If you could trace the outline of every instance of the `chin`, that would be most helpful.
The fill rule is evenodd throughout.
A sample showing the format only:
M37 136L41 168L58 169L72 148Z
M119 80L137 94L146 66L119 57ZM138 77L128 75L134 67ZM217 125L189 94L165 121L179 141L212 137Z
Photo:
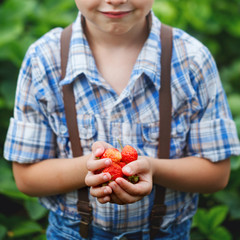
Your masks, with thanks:
M123 35L129 32L130 31L130 27L122 26L112 26L106 30L104 31L110 34L117 35Z

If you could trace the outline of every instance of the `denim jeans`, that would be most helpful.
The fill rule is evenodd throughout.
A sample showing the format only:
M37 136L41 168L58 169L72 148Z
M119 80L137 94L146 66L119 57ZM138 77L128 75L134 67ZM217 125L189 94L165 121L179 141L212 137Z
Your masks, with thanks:
M62 217L57 215L50 211L49 216L49 225L47 231L47 240L86 240L79 235L79 221L75 221L67 218ZM89 240L146 240L150 240L149 231L148 229L142 229L141 231L133 232L128 232L120 234L116 234L111 232L108 232L94 226L92 226L89 233ZM191 219L189 219L180 224L175 225L171 225L165 229L161 229L154 239L157 240L190 240L189 236L191 227Z

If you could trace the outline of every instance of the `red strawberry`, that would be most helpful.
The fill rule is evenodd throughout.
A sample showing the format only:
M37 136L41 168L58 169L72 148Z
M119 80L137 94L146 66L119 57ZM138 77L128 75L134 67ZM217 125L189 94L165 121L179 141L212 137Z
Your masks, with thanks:
M115 148L108 148L108 150L107 148L101 157L101 159L106 158L110 158L113 162L117 162L116 163L121 161L122 157L122 156L119 150Z
M122 153L122 161L126 163L126 164L131 162L135 160L137 160L138 156L138 154L136 150L136 149L129 145L126 145L122 150L121 155Z
M105 173L109 172L111 176L111 180L109 181L114 181L115 179L119 177L123 177L133 184L137 183L139 181L139 177L137 175L127 176L123 174L122 169L125 165L129 163L138 159L138 154L136 150L131 146L130 145L126 145L123 149L121 145L122 151L122 152L115 148L107 148L101 157L101 159L105 158L109 158L113 161L112 162L111 166L101 169L95 171L95 174L104 173ZM108 184L104 183L103 186Z
M121 161L117 163L122 169L126 164L127 163Z
M136 149L129 145L127 145L123 148L122 149L122 153L121 151L122 156L122 160L121 161L125 163L126 164L127 164L138 159L138 154L136 150ZM133 175L131 176L125 176L126 179L130 182L134 184L138 182L139 181L139 177L137 175Z
M102 173L103 169L97 169L99 170L95 170L94 173L94 174L98 174Z
M102 172L104 173L108 173L106 172L110 173L111 177L112 177L110 181L113 180L114 180L119 177L123 177L122 169L121 166L120 166L116 163L113 162L111 166L104 168Z

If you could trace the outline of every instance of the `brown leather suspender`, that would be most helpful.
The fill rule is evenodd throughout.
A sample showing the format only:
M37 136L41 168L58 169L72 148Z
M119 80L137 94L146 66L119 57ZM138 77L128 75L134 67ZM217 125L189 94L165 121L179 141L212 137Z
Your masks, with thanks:
M75 100L73 90L73 83L63 86L63 97L66 119L67 125L69 133L69 137L71 145L72 153L73 157L78 157L83 155L78 128L77 121L77 115L75 105ZM78 211L81 216L80 227L80 234L83 238L87 238L89 225L92 220L92 208L89 202L88 195L88 189L89 188L85 187L78 190L78 200L77 205ZM72 29L72 25L70 25L64 29L61 36L61 63L62 79L65 77L68 58L68 55L70 43Z
M73 157L77 157L83 155L79 134L77 126L77 117L75 105L75 100L73 92L73 83L66 85L63 86L63 96L65 111L67 125L69 133L69 137L71 144L71 146ZM61 47L61 59L62 79L65 77L67 64L68 54L68 47ZM69 46L70 39L71 35L71 26L69 26L63 31L67 31L66 34L63 34L61 40L61 45L64 46Z
M171 127L171 112L172 108L171 89L171 69L172 47L172 28L166 25L161 24L161 69L161 83L159 95L159 131L158 154L158 159L169 159L170 153ZM166 213L166 206L164 203L166 188L158 185L155 185L155 196L154 203L150 218L150 226L151 224L150 233L151 239L153 239L155 235L159 230L159 228L163 220L163 217Z
M159 106L160 110L159 129L158 158L163 159L168 159L170 151L171 118L171 107L172 109L170 81L171 83L171 68L172 46L172 28L166 25L162 24L161 27L161 81L161 85L159 95ZM63 85L63 97L67 124L73 157L77 157L83 155L77 123L77 117L75 105L75 100L73 90L73 84ZM151 228L150 233L152 239L159 229L166 211L166 206L164 205L165 193L165 188L157 185L155 187L155 197L154 204L150 218ZM89 202L88 195L88 189L86 187L78 190L78 203L77 205L80 216L81 214L80 231L80 235L84 238L88 238L88 228L92 218L92 209ZM65 77L72 29L72 25L70 25L64 29L61 36L61 63L62 79Z

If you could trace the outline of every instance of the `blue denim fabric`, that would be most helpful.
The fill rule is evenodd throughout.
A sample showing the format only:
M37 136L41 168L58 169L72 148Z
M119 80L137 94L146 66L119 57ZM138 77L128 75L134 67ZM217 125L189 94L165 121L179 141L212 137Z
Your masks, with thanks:
M49 216L49 225L47 231L47 240L86 240L79 235L79 221L73 220L59 216L50 211ZM133 232L128 232L120 234L116 234L111 232L108 232L94 226L92 226L89 233L89 240L121 240L125 239L130 240L150 240L149 232L148 229L142 229L141 231ZM157 240L190 240L191 219L177 225L171 225L167 228L161 229L154 239Z

